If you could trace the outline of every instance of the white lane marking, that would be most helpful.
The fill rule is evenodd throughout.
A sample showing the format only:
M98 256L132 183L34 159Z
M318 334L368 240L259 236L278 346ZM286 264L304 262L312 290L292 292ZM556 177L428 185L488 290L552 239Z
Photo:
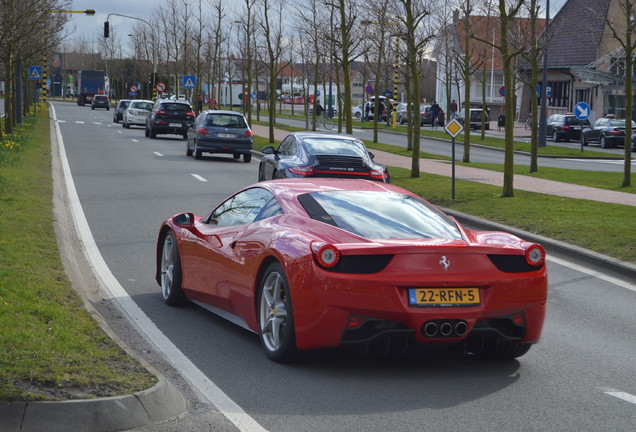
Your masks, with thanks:
M153 152L154 154L160 157L161 157L165 156L161 153L157 152Z
M64 120L58 120L58 123L66 123L66 121Z
M93 124L97 125L101 125L103 123L101 122L95 122L94 120Z
M617 391L605 391L604 393L610 396L612 396L620 399L633 404L636 404L636 396L633 395L628 393Z
M116 132L121 134L124 133L120 130L119 130Z
M563 266L568 267L583 273L590 275L594 277L616 285L632 291L636 292L636 284L633 284L620 279L609 276L599 271L593 270L571 261L564 259L548 256L548 261L551 261Z
M136 139L131 139L131 141L136 142L140 142Z
M139 328L166 358L191 384L199 393L211 403L242 432L268 432L251 417L200 370L165 336L138 306L119 283L106 264L94 240L75 187L67 158L61 133L59 127L55 121L56 116L54 108L51 106L56 136L63 168L64 181L69 193L69 203L80 238L84 246L86 254L97 277L101 280L111 299L118 302L121 308L128 316L129 322Z
M565 160L579 162L585 162L598 164L599 163L619 165L624 165L624 160L616 160L596 159L563 159ZM636 160L632 160L630 165L634 165L636 164Z
M199 175L192 173L191 174L192 176L198 180L202 182L207 182L207 180Z
M85 122L83 121L75 121L76 124L85 124Z

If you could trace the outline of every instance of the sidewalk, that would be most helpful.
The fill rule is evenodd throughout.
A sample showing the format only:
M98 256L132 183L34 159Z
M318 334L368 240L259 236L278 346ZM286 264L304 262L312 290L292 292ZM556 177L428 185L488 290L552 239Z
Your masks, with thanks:
M636 194L608 190L537 178L523 175L514 174L514 189L578 199L583 199L616 204L636 206ZM503 173L489 170L456 165L456 179L472 181L503 187ZM376 161L385 165L411 169L411 158L373 149ZM452 166L451 162L420 159L420 172L448 176L452 176ZM269 134L267 126L254 125L252 129L255 135L267 137ZM274 129L274 136L276 140L281 140L289 134L286 130ZM529 133L522 125L515 125L515 132L520 134ZM490 134L503 134L503 131L490 130Z

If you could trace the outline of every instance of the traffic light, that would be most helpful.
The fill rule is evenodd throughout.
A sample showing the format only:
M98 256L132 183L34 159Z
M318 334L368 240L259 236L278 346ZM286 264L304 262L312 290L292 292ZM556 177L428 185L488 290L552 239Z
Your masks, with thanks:
M88 9L84 11L85 14L90 16L95 15L95 10L93 9Z
M108 38L109 36L109 22L107 21L105 22L104 23L104 38Z

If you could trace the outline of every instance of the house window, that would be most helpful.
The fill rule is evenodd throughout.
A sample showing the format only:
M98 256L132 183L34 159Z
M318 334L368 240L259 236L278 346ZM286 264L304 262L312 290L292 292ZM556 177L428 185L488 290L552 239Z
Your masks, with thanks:
M575 89L575 101L576 103L581 102L585 102L589 104L591 104L591 90L588 88L584 88L580 89Z
M557 107L563 107L567 108L569 105L569 91L570 81L549 81L547 86L551 87L552 92L552 96L549 100L550 106Z

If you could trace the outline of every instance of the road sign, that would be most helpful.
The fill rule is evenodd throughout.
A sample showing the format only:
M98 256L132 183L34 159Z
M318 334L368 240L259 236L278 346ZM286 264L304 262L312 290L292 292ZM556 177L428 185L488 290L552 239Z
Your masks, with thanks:
M591 107L587 103L583 102L580 102L575 105L574 113L577 119L582 120L588 119L589 116L591 111Z
M374 91L374 89L372 85L367 85L365 90L366 90L367 95L368 94L372 94Z
M195 88L196 82L196 76L192 75L184 75L182 88L187 89L191 89Z
M445 125L444 129L450 136L454 138L458 136L463 130L463 126L457 119L453 119Z
M31 80L41 80L43 75L42 68L42 66L30 66L28 70L28 78Z
M552 88L549 86L547 86L546 89L546 96L547 98L551 98L552 96ZM536 87L537 98L541 96L541 86L539 83Z
M131 85L130 88L130 92L133 93L137 93L139 89L137 85Z
M167 86L166 85L164 82L157 82L155 87L156 87L157 92L161 93L165 92Z
M501 86L499 90L500 97L501 96L505 96L505 86Z

